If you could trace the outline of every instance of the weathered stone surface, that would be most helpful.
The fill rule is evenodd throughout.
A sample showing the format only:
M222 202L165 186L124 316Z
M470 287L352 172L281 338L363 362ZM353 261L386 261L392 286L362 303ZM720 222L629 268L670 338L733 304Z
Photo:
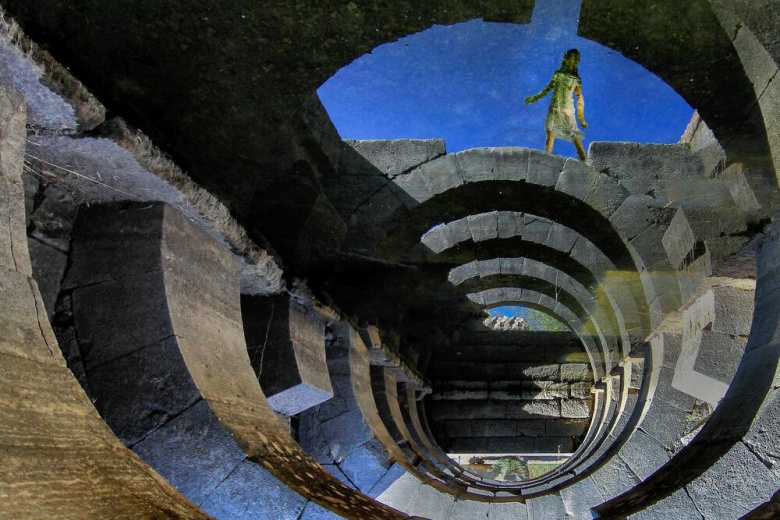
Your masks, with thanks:
M730 383L739 365L747 342L747 338L714 332L707 330L701 330L701 340L693 368L698 372L727 384Z
M673 518L683 520L702 520L703 516L696 507L689 495L685 490L679 490L670 496L661 501L651 505L645 509L635 514L628 517L632 520L655 520L659 518Z
M306 503L306 499L280 482L266 470L256 464L243 461L216 487L200 505L204 511L217 518L254 518L262 520L297 520Z
M365 493L369 492L385 474L389 468L389 464L387 458L382 452L381 447L371 443L367 443L349 453L339 467L354 485L361 491Z
M591 477L600 495L605 499L609 499L618 495L631 488L639 482L638 478L622 460L617 457L613 457L609 462L597 470Z
M687 218L683 209L678 209L663 235L662 242L664 249L668 255L668 259L675 268L679 268L685 259L691 256L695 243L695 237Z
M513 503L491 503L488 514L488 518L492 520L526 520L529 518L527 505L524 503L513 502Z
M561 404L556 400L553 401L532 401L522 404L516 404L513 402L509 402L506 407L506 417L513 419L523 419L545 417L561 417Z
M491 212L474 215L467 216L468 223L471 230L472 240L476 242L487 240L498 237L498 216L497 212Z
M244 330L250 360L270 404L277 412L293 415L325 401L334 395L328 374L325 356L324 322L288 297L253 297L245 296L242 300L242 313L244 320Z
M590 418L591 412L589 401L569 399L565 399L561 401L561 416L567 418Z
M46 315L46 310L37 288L37 284L26 274L0 267L0 292L3 296L3 318L0 322L0 353L37 360L43 363L51 363L65 365Z
M400 139L396 140L345 140L344 142L370 163L374 165L378 170L391 177L395 177L437 157L445 154L445 142L441 139L414 140L409 139Z
M566 518L566 512L564 503L559 493L553 493L539 497L526 500L529 520L557 520L562 518Z
M22 173L26 134L25 130L26 110L24 99L18 92L2 84L0 88L0 156L0 221L6 223L0 233L0 266L28 274L32 274L26 245L24 191L21 177Z
M562 364L560 370L560 377L562 381L578 381L587 380L590 372L588 364Z
M85 365L90 368L125 355L171 336L174 332L170 320L163 282L163 277L160 271L147 272L134 277L123 277L77 288L72 292L74 320ZM113 305L105 305L105 301L111 301ZM118 321L118 315L125 318ZM71 265L77 265L74 259Z
M340 520L342 517L318 504L310 501L305 506L300 515L300 520Z
M620 456L623 460L640 479L645 479L669 460L669 455L664 447L656 440L645 433L640 429L635 432L620 452Z
M47 314L51 320L55 310L55 306L67 264L67 256L63 253L54 248L34 239L28 239L28 245L32 267L33 275L38 285Z
M702 476L687 486L688 493L706 518L715 517L738 518L770 499L780 484L780 479L774 474L752 453L739 441L734 447Z
M455 499L447 516L447 520L485 520L489 518L488 513L491 506L489 503L480 502L469 500L463 500Z
M130 353L90 368L87 374L88 385L96 397L95 404L98 411L125 445L132 446L158 427L184 411L200 399L200 394L185 367L175 338L170 337Z
M165 426L151 433L133 447L133 451L137 454L183 494L197 504L202 503L209 495L244 459L245 455L238 447L226 430L222 427L206 401L201 400L170 421ZM173 458L170 453L178 453Z
M567 519L571 518L579 520L589 520L593 517L589 509L603 502L603 499L591 478L587 477L570 486L565 488L560 491L560 495L563 502Z

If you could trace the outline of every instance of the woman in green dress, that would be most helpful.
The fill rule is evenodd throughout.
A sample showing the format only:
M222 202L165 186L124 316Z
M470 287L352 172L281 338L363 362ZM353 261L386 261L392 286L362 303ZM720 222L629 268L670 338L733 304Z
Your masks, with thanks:
M581 82L578 72L578 64L580 60L580 52L576 49L571 49L565 53L561 67L554 73L549 83L541 92L524 100L528 104L533 103L546 96L549 91L553 91L552 98L546 119L546 152L552 152L554 141L557 137L573 142L576 148L580 159L585 162L586 157L582 142L585 133L576 125L575 112L572 95L577 97L577 118L584 129L588 126L584 118L584 99L582 93Z

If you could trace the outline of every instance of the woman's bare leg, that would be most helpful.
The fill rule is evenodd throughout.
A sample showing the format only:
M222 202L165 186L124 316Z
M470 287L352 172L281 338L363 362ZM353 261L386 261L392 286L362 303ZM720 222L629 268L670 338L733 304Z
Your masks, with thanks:
M546 150L548 153L552 153L555 136L550 130L546 131Z
M580 160L584 162L586 159L586 155L583 146L582 142L580 139L574 138L574 143L578 153Z

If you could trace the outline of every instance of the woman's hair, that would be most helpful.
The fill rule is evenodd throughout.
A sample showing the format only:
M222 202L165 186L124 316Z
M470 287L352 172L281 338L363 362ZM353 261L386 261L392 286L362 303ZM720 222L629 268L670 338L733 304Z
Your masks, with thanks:
M578 70L578 63L580 59L581 53L576 49L569 49L564 55L562 63L559 71L578 77L579 77Z

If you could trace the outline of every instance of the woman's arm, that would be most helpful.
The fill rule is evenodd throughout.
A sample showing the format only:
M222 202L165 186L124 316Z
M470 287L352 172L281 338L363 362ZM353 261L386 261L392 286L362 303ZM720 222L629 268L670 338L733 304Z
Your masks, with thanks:
M577 112L579 121L582 127L587 128L588 126L585 120L584 115L584 98L582 92L581 84L578 82L575 88L575 93L577 100Z
M525 103L528 104L533 103L546 96L549 91L553 88L553 81L552 78L545 88L536 95L525 98Z

